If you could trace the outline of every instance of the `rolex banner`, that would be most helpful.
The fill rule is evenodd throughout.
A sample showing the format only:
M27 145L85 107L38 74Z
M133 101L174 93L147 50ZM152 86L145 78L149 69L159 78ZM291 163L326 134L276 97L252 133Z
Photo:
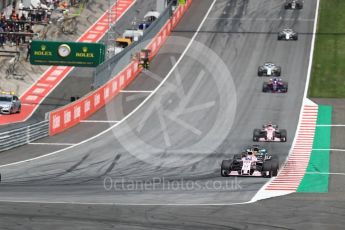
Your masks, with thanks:
M96 67L104 61L105 55L105 45L98 43L67 42L45 41L40 41L36 40L31 42L30 57L30 64L35 65L66 66L91 67Z

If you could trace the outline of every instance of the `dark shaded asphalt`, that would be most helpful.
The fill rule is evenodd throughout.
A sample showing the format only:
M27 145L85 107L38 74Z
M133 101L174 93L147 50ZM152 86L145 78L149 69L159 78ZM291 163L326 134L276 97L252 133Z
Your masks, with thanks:
M71 229L75 230L102 229L172 229L176 230L199 229L224 229L243 230L247 229L270 230L303 229L323 230L328 229L343 229L345 222L345 199L333 199L331 195L323 194L319 195L301 194L295 194L287 196L261 201L252 204L229 206L125 206L103 205L54 204L20 203L0 203L0 226L5 229L25 229L29 226L34 229Z

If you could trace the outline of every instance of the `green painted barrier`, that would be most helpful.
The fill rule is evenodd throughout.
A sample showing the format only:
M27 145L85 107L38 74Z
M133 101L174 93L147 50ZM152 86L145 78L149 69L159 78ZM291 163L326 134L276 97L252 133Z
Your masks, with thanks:
M329 151L331 144L331 126L320 126L316 128L315 135L313 145L313 149L307 169L306 173L301 182L296 192L328 192L329 175L330 165L330 151ZM319 105L318 112L317 125L330 125L332 122L332 106Z
M30 63L33 65L45 65L68 66L91 67L95 67L104 61L105 57L105 48L104 44L98 43L72 42L48 41L43 41L35 40L31 42Z

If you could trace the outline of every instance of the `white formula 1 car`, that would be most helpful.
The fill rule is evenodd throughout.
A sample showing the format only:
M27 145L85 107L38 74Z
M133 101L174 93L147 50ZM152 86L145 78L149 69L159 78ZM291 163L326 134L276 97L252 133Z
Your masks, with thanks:
M291 40L295 41L298 40L298 34L294 31L291 29L285 29L281 31L278 34L278 40L284 40L286 41Z
M275 63L269 62L265 62L264 64L258 67L258 76L280 76L281 74L281 67L274 64Z
M221 166L221 176L225 177L230 176L257 176L268 177L277 176L279 167L279 161L278 156L268 154L267 150L257 145L248 148L240 154L235 154L233 159L223 160Z
M285 7L285 9L291 9L293 10L298 9L302 9L303 7L303 1L301 0L286 0Z

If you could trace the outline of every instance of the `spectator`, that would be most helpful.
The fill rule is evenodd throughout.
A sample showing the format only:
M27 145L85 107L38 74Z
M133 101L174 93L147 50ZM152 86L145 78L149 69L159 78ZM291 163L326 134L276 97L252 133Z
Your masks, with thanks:
M22 43L26 43L28 39L27 36L31 40L33 36L34 32L31 25L38 23L45 23L50 20L52 11L54 8L54 4L58 4L64 1L52 0L45 0L46 5L43 4L38 6L37 8L24 8L22 3L20 7L19 15L14 7L11 13L7 18L4 12L0 12L0 32L4 33L6 34L0 34L0 47L3 47L8 41L12 45L16 44L17 46ZM18 32L32 33L32 35L28 35L18 34ZM20 2L19 0L15 2Z
M47 22L50 22L52 11L50 10L46 10Z
M12 4L12 8L15 9L17 5L17 1L15 0L13 0Z
M25 24L27 20L24 14L22 14L20 18L20 23L21 31L24 31L25 27Z
M5 38L3 34L0 34L0 47L3 48L3 45L5 41ZM3 32L4 32L4 30L0 25L0 33Z
M31 44L32 40L29 40L29 42L27 46L27 52L26 61L28 61L30 56L31 50Z
M14 21L15 19L16 21L16 14L15 10L12 10L12 12L10 16L10 20Z

